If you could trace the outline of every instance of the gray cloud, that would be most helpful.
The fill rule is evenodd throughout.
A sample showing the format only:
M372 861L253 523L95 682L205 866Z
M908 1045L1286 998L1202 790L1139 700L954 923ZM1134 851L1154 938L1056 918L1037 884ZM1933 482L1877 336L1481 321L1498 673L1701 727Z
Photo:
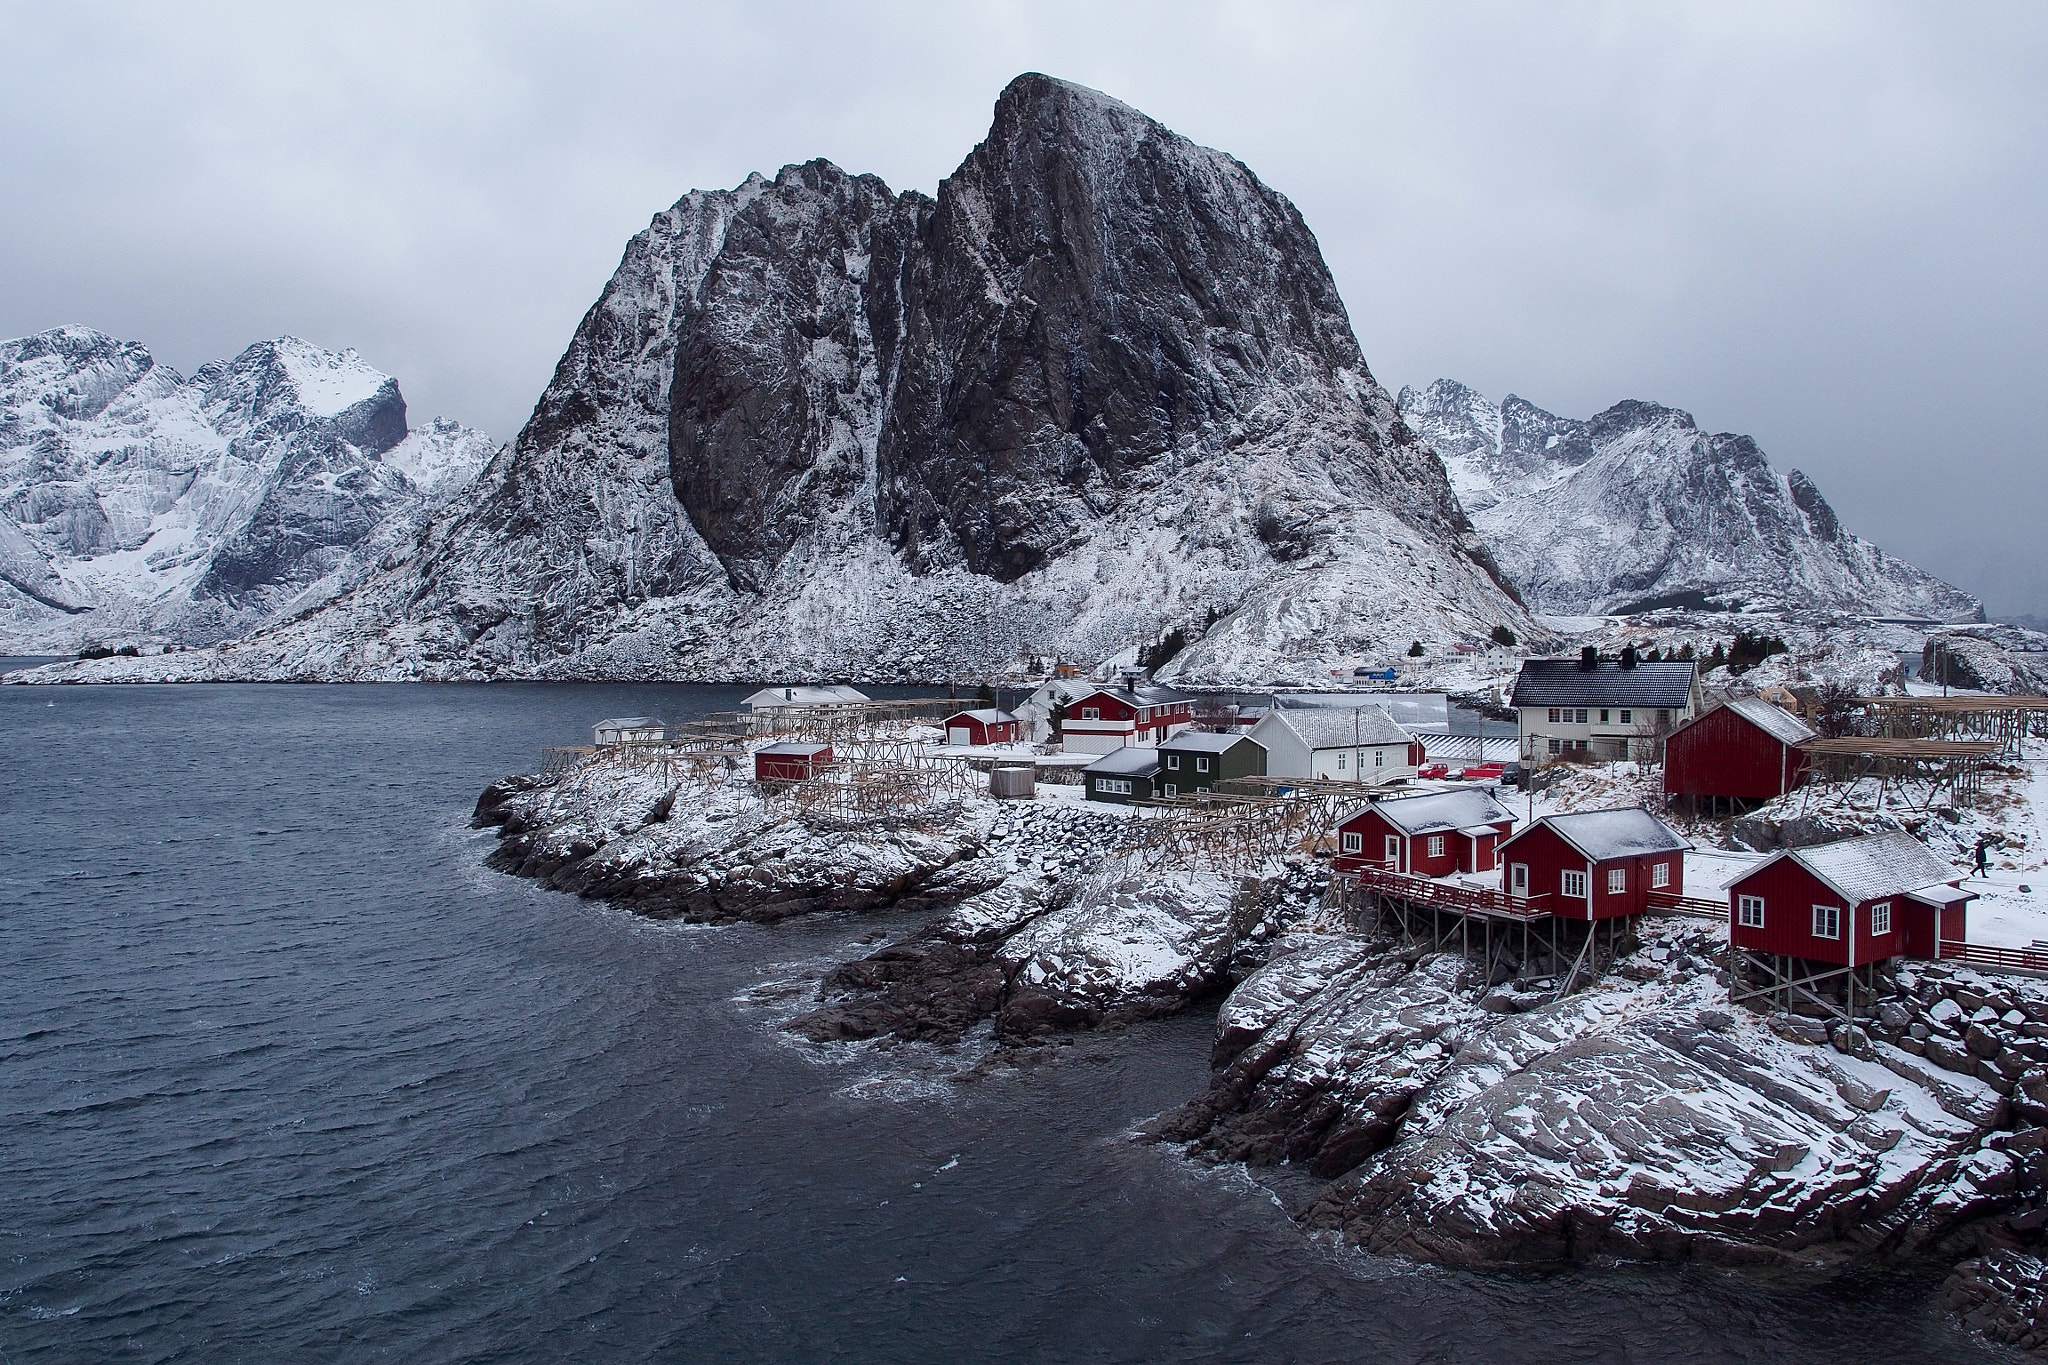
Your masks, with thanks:
M0 335L78 320L144 342L181 369L280 332L348 346L401 379L416 415L448 414L509 437L631 234L682 193L817 156L929 191L983 134L996 91L1019 70L1040 69L1110 91L1199 141L1231 151L1297 203L1322 242L1374 369L1392 386L1448 375L1580 417L1627 396L1689 408L1705 426L1754 434L1777 463L1813 474L1852 527L2011 611L2048 612L2048 474L2033 408L2048 331L2041 225L2048 202L2048 12L2035 7L1739 6L1103 5L1099 4L442 6L0 6L0 47L11 54L0 143Z

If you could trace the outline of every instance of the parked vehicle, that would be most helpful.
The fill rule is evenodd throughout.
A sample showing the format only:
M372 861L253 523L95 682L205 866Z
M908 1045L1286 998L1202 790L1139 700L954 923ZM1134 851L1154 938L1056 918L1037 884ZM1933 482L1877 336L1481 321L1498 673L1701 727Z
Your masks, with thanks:
M1417 777L1425 779L1442 779L1447 777L1449 772L1448 766L1442 763L1434 763L1420 767L1417 771Z

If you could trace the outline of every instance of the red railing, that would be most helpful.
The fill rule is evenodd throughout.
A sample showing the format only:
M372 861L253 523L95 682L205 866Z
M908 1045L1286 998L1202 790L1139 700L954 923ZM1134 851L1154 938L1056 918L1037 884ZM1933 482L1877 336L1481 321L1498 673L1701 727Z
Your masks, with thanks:
M1370 867L1362 867L1345 873L1361 886L1379 893L1459 914L1497 915L1520 919L1549 918L1552 914L1547 895L1520 898L1498 891L1472 887L1461 883L1397 873Z
M1938 944L1938 958L1945 961L1959 961L1969 965L2033 972L2048 973L2048 949L2010 947L1945 940Z
M1719 921L1729 920L1730 912L1727 902L1703 898L1691 897L1672 892L1653 890L1646 892L1646 903L1651 910Z

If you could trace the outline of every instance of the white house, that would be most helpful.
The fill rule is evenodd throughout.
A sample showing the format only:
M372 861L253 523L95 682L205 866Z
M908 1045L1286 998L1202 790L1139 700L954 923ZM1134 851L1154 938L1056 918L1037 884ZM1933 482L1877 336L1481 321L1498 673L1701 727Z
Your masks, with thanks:
M1693 719L1701 709L1701 694L1694 662L1670 660L1626 664L1608 659L1590 663L1574 658L1528 660L1523 663L1511 700L1518 717L1518 751L1522 761L1539 763L1565 754L1596 761L1660 758L1664 736Z
M645 716L605 719L593 726L595 746L604 747L624 744L657 743L666 740L670 726L665 720Z
M1059 706L1069 706L1096 689L1096 684L1088 679L1078 678L1049 678L1013 711L1023 728L1024 738L1034 743L1047 743L1051 737L1051 715Z
M1377 783L1413 778L1422 760L1422 744L1374 704L1343 707L1274 707L1247 733L1267 750L1267 776L1328 779Z
M771 723L776 716L815 707L836 706L869 701L867 695L850 686L839 684L799 685L764 688L744 699L740 705L751 714L758 728Z

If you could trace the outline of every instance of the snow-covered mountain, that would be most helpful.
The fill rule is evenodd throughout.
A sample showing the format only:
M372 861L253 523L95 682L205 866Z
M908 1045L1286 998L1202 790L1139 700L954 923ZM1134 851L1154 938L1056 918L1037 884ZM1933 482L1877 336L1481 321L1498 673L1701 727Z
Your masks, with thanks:
M411 559L316 616L252 640L210 664L222 675L273 677L656 676L715 679L845 674L914 680L993 674L1030 653L1095 662L1178 628L1200 637L1172 666L1183 680L1234 683L1327 679L1329 669L1400 655L1412 639L1481 639L1497 625L1536 629L1494 575L1437 462L1398 420L1392 399L1368 371L1315 240L1292 205L1230 156L1200 147L1104 94L1030 74L1001 93L990 134L931 198L817 160L728 190L689 193L632 240L506 459L422 536Z
M1739 605L1781 611L1822 610L1955 621L1982 620L1979 600L1848 532L1812 482L1798 470L1779 475L1750 437L1700 432L1689 414L1650 403L1627 400L1585 421L1557 417L1512 394L1498 407L1465 385L1441 378L1426 389L1403 388L1398 402L1403 419L1439 454L1462 504L1505 572L1535 610L1564 614L1633 612L1668 606Z
M156 362L145 347L75 325L0 343L0 652L34 652L152 641L199 644L229 639L315 606L360 581L382 554L416 533L426 514L473 478L494 451L488 437L448 421L412 432L397 384L347 351L335 354L291 337L254 344L230 361L209 363L188 380Z

